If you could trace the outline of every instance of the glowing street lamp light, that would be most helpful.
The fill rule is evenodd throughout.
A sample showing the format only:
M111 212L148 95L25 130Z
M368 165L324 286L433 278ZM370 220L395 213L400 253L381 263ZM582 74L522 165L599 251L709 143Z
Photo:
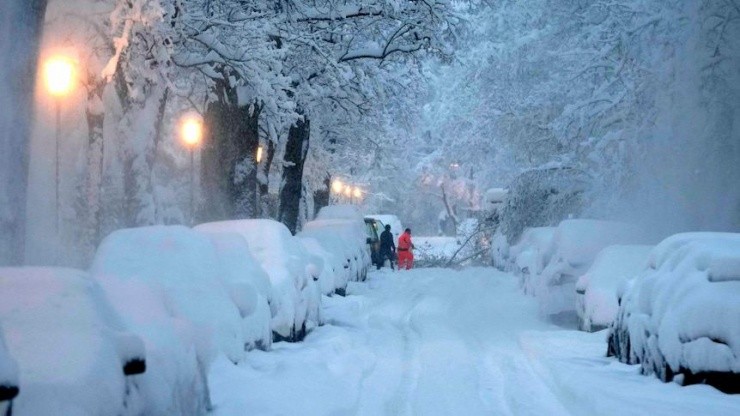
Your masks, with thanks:
M47 60L44 65L44 74L47 90L52 97L61 97L65 96L71 91L74 77L74 65L72 60L66 57L60 56L55 56Z
M56 121L55 144L55 229L57 236L59 235L60 219L60 156L61 126L61 100L70 93L73 87L74 75L74 63L70 58L62 56L55 56L48 59L43 66L43 74L47 91L55 100L55 115Z
M358 204L359 204L360 201L362 196L362 190L359 188L361 187L354 187L352 193L354 197L354 202Z
M350 199L351 199L352 195L352 188L350 185L346 185L344 189L344 193L347 198Z
M341 180L337 180L334 180L331 187L332 187L332 191L336 194L341 194L344 185Z
M257 164L261 163L261 162L263 155L263 148L262 146L258 146L256 156L256 162Z
M195 184L194 150L201 144L203 133L203 125L202 121L199 117L188 115L183 118L180 124L180 134L183 144L189 149L190 153L190 203L191 217L194 218L195 214L194 190Z

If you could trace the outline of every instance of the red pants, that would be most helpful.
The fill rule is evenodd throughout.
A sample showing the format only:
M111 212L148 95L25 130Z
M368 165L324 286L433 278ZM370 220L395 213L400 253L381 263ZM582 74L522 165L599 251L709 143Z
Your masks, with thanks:
M413 263L414 257L412 252L408 251L398 250L397 253L397 262L399 270L404 269L409 270L413 267Z

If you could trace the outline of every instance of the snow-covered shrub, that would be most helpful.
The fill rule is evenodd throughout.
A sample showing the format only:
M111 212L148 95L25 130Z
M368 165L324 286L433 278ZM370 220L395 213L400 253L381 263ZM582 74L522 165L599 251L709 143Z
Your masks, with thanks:
M101 285L110 301L131 329L143 338L146 344L151 371L145 374L143 380L148 408L145 413L158 414L195 414L204 412L210 405L205 375L210 364L218 353L223 352L233 363L244 359L242 327L239 311L219 279L221 269L215 247L206 236L183 226L155 226L115 231L106 238L98 249L91 270L92 275Z
M220 266L219 278L227 289L242 318L242 333L246 351L254 348L267 349L271 346L272 339L270 324L271 315L269 303L272 293L269 277L250 253L246 240L237 233L227 233L209 232L196 227L196 230L203 233L209 237L215 246Z
M517 241L525 228L532 227L555 226L562 220L579 214L583 207L583 194L588 188L589 181L587 176L579 170L567 167L553 167L526 171L513 180L509 187L505 204L501 211L501 229L511 245Z
M640 363L643 373L656 375L664 381L675 380L682 384L708 383L726 392L740 393L740 280L740 234L722 233L684 233L669 237L656 246L650 255L647 268L624 289L616 318L609 335L609 355L615 355L623 362Z
M552 248L556 227L536 227L525 229L519 241L509 249L509 257L511 264L511 268L520 278L520 285L525 293L534 295L534 290L533 283L537 281L542 271L549 261L552 254Z
M99 285L83 271L57 268L0 268L0 322L9 353L17 360L20 373L20 391L13 404L14 414L33 415L73 414L78 415L133 415L147 413L141 389L144 376L157 370L145 352L144 344L141 339L127 330L122 320L111 307ZM3 386L19 386L14 362L8 360L5 349L0 346L0 374Z
M540 310L543 315L554 315L575 312L575 282L591 265L600 251L607 246L621 244L640 244L646 242L646 238L642 230L630 224L607 221L578 219L562 221L555 230L552 242L550 259L536 280L532 280L532 285L540 306Z
M270 306L272 318L271 325L274 340L300 341L310 328L319 324L320 303L321 299L307 268L309 261L306 253L298 239L293 237L285 225L277 221L265 219L251 219L215 222L198 225L196 228L200 231L211 233L237 233L246 240L251 253L269 277L272 291Z
M579 329L587 331L597 331L608 327L613 321L618 309L618 290L628 281L644 269L653 246L645 245L615 245L604 248L598 255L592 266L578 280L576 284L576 311L579 317Z

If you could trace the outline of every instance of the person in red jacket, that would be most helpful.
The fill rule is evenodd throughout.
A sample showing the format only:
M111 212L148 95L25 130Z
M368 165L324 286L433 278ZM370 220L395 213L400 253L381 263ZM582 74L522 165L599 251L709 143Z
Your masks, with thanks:
M397 246L397 259L398 269L402 270L404 267L407 271L413 267L413 260L414 258L412 250L415 248L411 240L411 231L408 227L403 234L399 238Z

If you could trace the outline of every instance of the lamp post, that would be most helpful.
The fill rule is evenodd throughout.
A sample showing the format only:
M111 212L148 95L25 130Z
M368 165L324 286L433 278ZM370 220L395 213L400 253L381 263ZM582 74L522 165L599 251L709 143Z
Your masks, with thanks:
M335 202L338 202L341 197L342 191L344 185L342 181L338 179L336 179L332 182L331 186L331 190L335 196Z
M58 238L60 228L60 152L61 130L61 102L63 97L69 94L72 88L74 72L74 65L72 60L63 56L55 56L48 59L44 65L44 77L47 90L50 95L54 98L55 106L55 231Z
M362 196L362 191L359 187L355 187L353 190L353 195L355 199L355 203L358 204L359 204L360 201Z
M203 128L202 120L198 117L189 115L182 119L180 127L180 134L182 142L190 150L190 201L191 221L195 216L195 177L194 154L195 149L199 146L202 140Z

